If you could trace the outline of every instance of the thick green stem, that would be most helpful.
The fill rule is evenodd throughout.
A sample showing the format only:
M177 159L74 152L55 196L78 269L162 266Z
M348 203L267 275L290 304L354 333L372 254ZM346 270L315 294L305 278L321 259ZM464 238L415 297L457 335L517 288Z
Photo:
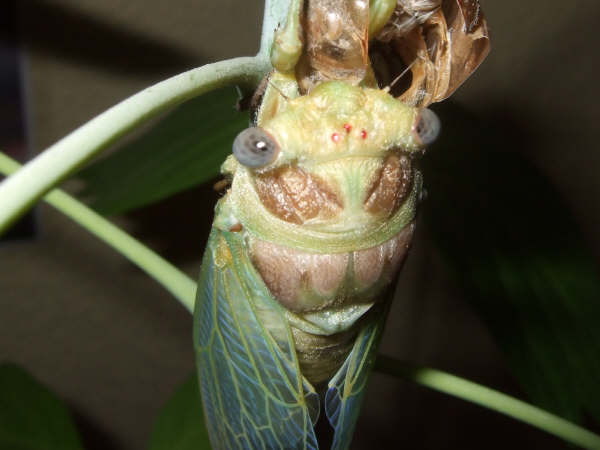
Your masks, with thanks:
M571 443L587 449L600 450L600 436L593 433L575 424L527 403L502 393L456 376L430 368L414 366L385 356L379 355L377 359L375 370L390 375L404 378L430 388L471 402L506 415L540 429Z
M256 85L271 66L267 56L237 58L219 62L188 71L152 86L121 102L85 124L50 147L12 176L0 184L0 235L15 220L27 210L50 189L70 174L78 167L122 135L149 118L166 109L210 90L231 84Z
M54 189L45 196L44 200L105 242L138 266L176 297L185 308L192 312L195 297L196 283L185 274L141 243L68 194L58 189ZM16 171L21 167L18 163L0 152L0 173L8 175Z

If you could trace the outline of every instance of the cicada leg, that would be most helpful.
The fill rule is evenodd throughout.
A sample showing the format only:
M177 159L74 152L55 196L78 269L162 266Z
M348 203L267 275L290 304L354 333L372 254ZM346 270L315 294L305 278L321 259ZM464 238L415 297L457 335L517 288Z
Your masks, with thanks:
M389 21L396 8L397 0L371 0L369 10L369 25L368 34L370 39L377 35Z
M301 54L303 46L302 41L301 16L303 7L303 0L292 0L286 23L284 27L276 31L273 46L271 52L271 62L273 66L277 71L286 73L292 71L296 65Z

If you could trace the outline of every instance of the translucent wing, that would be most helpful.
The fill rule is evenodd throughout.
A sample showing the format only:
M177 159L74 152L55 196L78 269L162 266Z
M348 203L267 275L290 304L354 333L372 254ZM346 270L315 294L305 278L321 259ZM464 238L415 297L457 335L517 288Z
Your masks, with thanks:
M325 410L330 423L335 430L332 450L340 450L349 448L352 438L355 425L359 414L371 368L374 362L380 335L383 328L389 307L389 301L379 314L374 314L377 318L363 328L356 339L354 346L341 368L329 382L325 400Z
M194 339L197 356L197 364L206 420L213 449L254 449L279 448L318 449L313 426L319 412L319 399L311 385L301 376L290 331L279 304L273 299L249 260L243 239L239 233L223 232L213 229L203 261L197 296L194 324ZM270 332L264 327L268 322Z

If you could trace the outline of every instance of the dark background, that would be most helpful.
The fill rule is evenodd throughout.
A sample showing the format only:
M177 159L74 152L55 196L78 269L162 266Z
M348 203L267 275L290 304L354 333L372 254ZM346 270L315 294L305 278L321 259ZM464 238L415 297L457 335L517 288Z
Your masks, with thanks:
M75 409L88 449L144 449L153 419L176 385L193 370L194 358L191 342L191 317L160 287L124 259L49 207L39 206L37 238L3 243L0 248L0 359L20 363L56 391ZM17 9L17 24L24 50L24 72L32 153L38 152L116 102L165 77L210 61L257 52L262 3L242 1L68 0L43 1L20 0ZM573 2L541 0L482 1L492 33L492 54L452 99L454 105L507 132L493 139L505 139L506 148L516 147L549 177L570 205L594 253L600 256L600 182L598 79L600 40L594 30L600 18L600 4L595 0ZM517 395L522 395L501 354L478 316L471 310L427 235L426 227L421 227L400 283L400 294L395 304L382 345L383 353L444 369ZM454 448L566 448L563 442L487 410L375 373L370 384L368 398L355 435L355 448L449 449ZM184 192L171 201L119 219L120 223L196 277L215 196L209 188ZM526 146L518 138L527 135ZM488 143L480 141L482 153Z

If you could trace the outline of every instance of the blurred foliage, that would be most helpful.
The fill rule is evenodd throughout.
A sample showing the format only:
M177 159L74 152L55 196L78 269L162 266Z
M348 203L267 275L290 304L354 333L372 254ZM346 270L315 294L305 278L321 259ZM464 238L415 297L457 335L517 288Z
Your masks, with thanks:
M0 448L14 450L79 450L83 448L68 409L58 398L23 369L14 365L5 363L0 365Z
M119 214L158 201L176 193L214 178L226 156L231 153L231 144L237 133L248 125L248 114L238 112L235 107L238 96L233 86L203 95L181 105L146 132L122 146L118 151L82 170L77 176L84 180L86 186L81 196L90 198L92 208L105 215Z
M527 147L535 144L524 125L517 123L508 113L495 113L485 117L476 117L450 103L438 107L444 123L443 139L423 160L428 198L424 206L424 222L464 287L471 304L484 320L507 357L514 374L534 403L581 424L585 411L600 420L600 287L598 268L569 209L554 188L524 156Z
M210 450L209 438L204 424L202 406L197 377L195 373L182 383L168 402L163 408L154 425L150 441L149 450L200 450L205 449Z

